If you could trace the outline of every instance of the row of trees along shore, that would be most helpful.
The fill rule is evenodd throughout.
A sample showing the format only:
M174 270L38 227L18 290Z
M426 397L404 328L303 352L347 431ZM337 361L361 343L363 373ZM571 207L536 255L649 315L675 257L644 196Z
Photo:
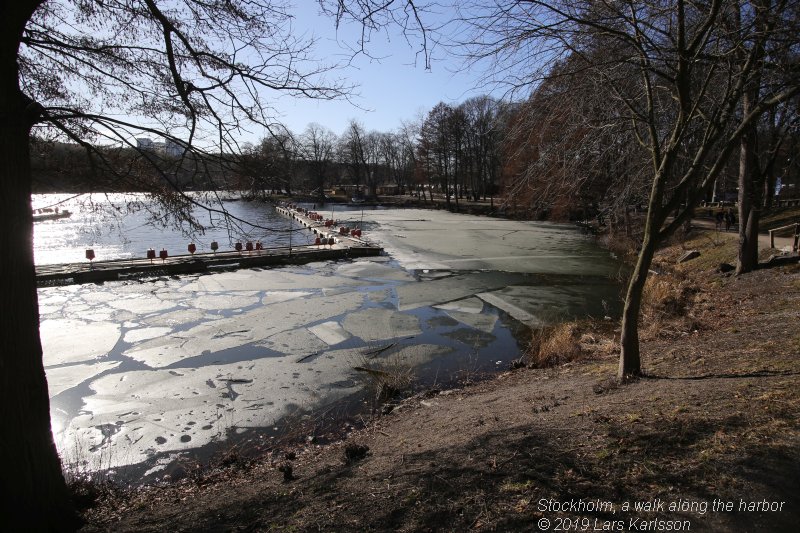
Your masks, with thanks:
M458 207L459 199L468 198L475 201L490 199L500 191L504 139L511 107L486 95L469 99L458 105L438 104L422 119L406 122L398 129L390 132L368 131L354 119L340 135L319 124L311 123L302 134L295 134L285 128L263 139L258 145L249 147L239 156L233 177L238 178L238 188L251 191L255 195L277 191L310 191L323 201L325 192L338 185L348 185L366 196L376 196L379 191L397 194L415 194L432 199L432 190L450 191L445 201Z
M89 155L86 187L99 175L105 188L149 192L172 211L188 214L198 197L180 194L185 180L207 180L209 164L228 164L220 154L240 154L239 132L256 126L270 132L266 141L237 160L251 165L243 175L258 187L257 179L286 171L301 158L322 187L334 148L356 183L374 186L385 172L400 186L427 181L445 190L469 190L473 198L491 195L500 183L515 202L536 210L563 207L566 198L586 198L620 206L640 202L646 206L643 235L623 310L618 379L641 374L637 323L642 293L656 248L693 216L693 211L719 181L735 175L739 191L740 245L737 273L746 273L757 265L758 213L776 176L796 172L798 73L798 2L793 0L535 1L470 0L452 4L452 22L441 25L441 4L414 0L320 0L319 5L335 25L351 22L364 28L353 52L368 55L373 32L399 31L428 65L434 45L448 49L469 63L492 65L491 77L525 99L512 107L481 97L457 106L436 105L414 130L372 135L354 122L336 141L324 127L310 126L296 147L286 148L292 138L275 122L270 101L282 94L319 99L345 97L352 88L329 66L312 57L313 46L290 30L290 7L279 0L20 0L0 6L0 216L2 220L0 273L4 302L0 381L3 427L0 446L4 460L2 515L4 525L20 523L28 530L73 531L77 523L51 434L47 385L42 361L32 240L30 139L55 138L79 144ZM98 146L119 143L130 149L138 136L166 137L185 148L171 170L150 156L118 158ZM265 174L266 162L277 167Z
M588 88L574 77L550 80L534 89L525 103L512 104L487 96L473 97L456 106L441 102L425 115L390 132L368 131L354 119L340 135L317 123L310 123L301 134L278 125L257 144L243 143L241 153L198 158L191 151L183 157L125 146L100 148L107 163L114 162L114 171L92 165L92 154L76 144L32 138L31 150L34 192L144 191L149 180L159 182L161 172L170 175L180 190L231 189L249 192L253 198L298 193L324 202L326 192L345 184L357 195L415 194L423 199L433 199L433 191L452 191L444 199L449 208L459 209L459 200L499 200L498 206L506 212L535 219L569 220L616 214L647 202L648 176L642 172L648 161L630 131L587 127L587 121L603 122L605 109L593 94L587 99L596 105L583 105ZM786 186L800 181L797 153L800 143L794 110L789 104L776 108L756 125L760 205L772 206L779 175ZM728 198L738 187L739 168L737 159L731 157L703 199ZM119 181L121 173L132 180Z

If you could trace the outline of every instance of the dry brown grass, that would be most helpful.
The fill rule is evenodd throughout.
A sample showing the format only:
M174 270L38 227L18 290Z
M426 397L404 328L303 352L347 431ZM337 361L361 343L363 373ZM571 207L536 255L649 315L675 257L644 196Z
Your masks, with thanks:
M601 359L618 353L619 348L617 322L609 320L586 319L547 326L533 331L530 342L524 354L524 359L531 368L548 368L558 366L567 363L592 359Z
M543 368L555 366L581 358L583 350L580 344L580 331L576 322L569 322L547 327L534 331L526 356L531 365L538 368Z
M696 300L696 296L700 289L682 276L680 272L670 272L648 277L643 293L640 320L640 336L644 339L650 339L678 332L692 331L701 328L700 322L693 316L691 310Z
M686 303L683 298L684 288L679 280L670 274L662 274L660 275L650 275L646 281L642 297L642 317L647 320L655 319L680 315Z
M620 230L615 232L608 232L600 237L601 244L621 259L632 263L636 258L638 254L638 249L641 241L634 236L630 236Z

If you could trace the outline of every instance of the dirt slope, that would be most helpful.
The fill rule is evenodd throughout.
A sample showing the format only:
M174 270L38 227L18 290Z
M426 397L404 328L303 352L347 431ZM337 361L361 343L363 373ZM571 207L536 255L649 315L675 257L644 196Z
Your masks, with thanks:
M323 447L302 446L290 460L281 452L254 464L238 465L167 487L143 489L134 493L110 495L86 513L85 531L552 531L569 526L578 531L607 529L628 531L680 529L694 531L796 531L800 513L800 264L760 271L737 278L706 270L686 273L679 289L684 299L682 311L644 324L643 359L647 377L618 388L613 382L617 359L600 349L583 361L551 369L521 369L473 386L416 396L343 442ZM654 510L623 509L624 502L651 502ZM739 512L740 506L769 507L772 501L776 510ZM733 511L713 509L715 499L731 503ZM593 332L583 340L600 345L601 332ZM284 481L285 467L291 464L293 480ZM570 503L563 512L552 501Z

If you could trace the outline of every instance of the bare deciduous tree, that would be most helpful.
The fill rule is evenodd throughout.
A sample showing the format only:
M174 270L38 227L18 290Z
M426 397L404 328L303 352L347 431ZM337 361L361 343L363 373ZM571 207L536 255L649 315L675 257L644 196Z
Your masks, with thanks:
M23 519L28 530L71 530L76 526L51 432L48 393L38 329L38 307L32 248L30 141L32 130L54 132L83 146L90 153L93 167L115 171L104 143L135 147L135 137L144 135L164 138L184 148L178 166L237 151L239 135L250 125L268 128L275 126L269 99L279 93L328 99L343 94L348 88L324 77L329 69L309 56L310 43L298 39L292 31L287 4L279 0L21 0L3 3L0 12L0 219L3 227L0 248L9 251L0 258L0 288L5 298L0 380L3 427L0 442L5 470L0 487L4 525L11 526ZM170 211L188 213L192 198L178 194L174 175L152 166L159 179L140 181L135 174L116 173L118 187L154 193Z
M601 81L612 97L608 103L627 115L633 134L649 158L649 199L641 248L627 292L622 324L619 378L641 374L638 329L639 311L645 282L656 248L687 220L748 132L766 111L796 95L800 87L793 61L788 68L796 73L768 94L760 94L758 100L748 96L757 82L766 42L782 42L785 48L792 46L791 32L796 21L796 2L787 1L727 3L720 0L699 3L682 0L654 3L628 0L617 2L571 1L477 1L462 6L462 20L475 30L463 44L471 49L473 58L496 60L497 74L514 88L535 87L550 76L550 63L573 56L583 59L579 67ZM732 38L730 16L742 17Z
M316 123L313 123L308 125L301 139L301 151L305 160L310 166L315 182L315 188L314 192L321 202L325 202L325 196L324 192L328 174L333 163L335 145L337 140L335 134L326 128Z

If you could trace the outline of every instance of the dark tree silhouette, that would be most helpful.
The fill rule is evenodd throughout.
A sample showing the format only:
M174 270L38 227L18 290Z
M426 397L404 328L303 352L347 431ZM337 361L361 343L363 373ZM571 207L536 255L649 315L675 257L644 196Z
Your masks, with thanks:
M185 213L198 198L180 194L175 176L183 169L199 169L208 158L224 163L224 155L238 152L238 138L247 127L273 128L275 123L269 102L279 93L312 98L335 98L349 90L341 82L325 80L330 68L310 57L311 44L293 34L287 4L279 0L18 0L3 2L0 11L0 221L4 230L0 234L0 289L4 297L0 355L0 401L3 424L0 440L4 471L0 485L3 528L18 525L28 530L71 530L77 526L51 433L48 394L38 330L38 307L32 248L31 177L29 148L31 136L38 133L84 146L98 175L113 173L113 182L120 190L145 190L172 212ZM165 172L161 165L151 165L157 179L141 181L140 174L121 172L108 158L108 145L135 147L138 136L162 138L181 148L175 171ZM195 188L216 188L221 184L209 180L210 173L197 171Z

